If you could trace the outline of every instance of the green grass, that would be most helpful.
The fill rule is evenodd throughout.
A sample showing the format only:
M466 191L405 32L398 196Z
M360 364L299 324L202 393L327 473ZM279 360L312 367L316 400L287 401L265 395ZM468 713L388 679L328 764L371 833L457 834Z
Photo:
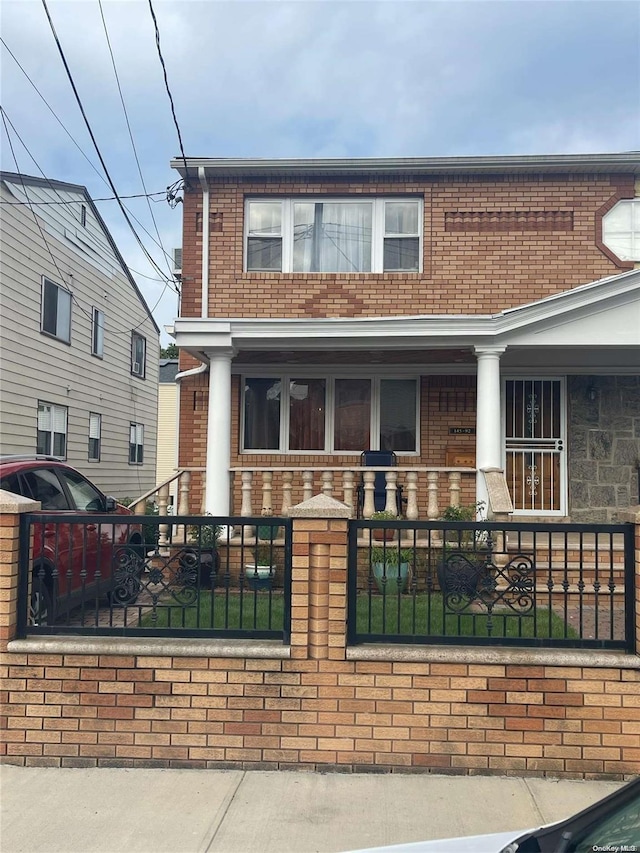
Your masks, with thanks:
M168 600L161 603L157 608L155 621L152 607L144 607L139 626L147 628L172 628L234 630L267 630L282 631L284 623L284 599L282 593L276 593L245 591L241 598L239 593L230 592L227 598L224 589L213 593L201 590L197 604L184 608Z
M463 615L444 613L442 595L434 592L428 600L425 594L399 596L395 594L385 596L360 592L357 599L357 633L362 634L404 635L430 637L446 636L455 637L535 638L542 639L578 638L577 632L554 612L544 608L537 608L534 622L533 611L527 615L519 616L501 610L492 615L492 631L489 635L489 620L485 612L468 613ZM284 623L284 597L279 591L275 593L246 591L241 598L239 593L220 590L213 592L201 591L197 605L184 608L168 601L158 607L155 621L151 607L144 607L139 626L147 628L178 628L210 630L268 630L281 631Z
M446 611L441 593L432 593L429 599L423 594L399 596L395 594L389 595L372 594L370 600L367 592L360 592L357 601L357 633L367 634L468 637L523 638L578 638L577 632L554 612L544 608L538 608L520 616L503 608L494 612L491 618L492 626L489 634L489 619L485 608L478 608L477 612L467 612L461 615Z

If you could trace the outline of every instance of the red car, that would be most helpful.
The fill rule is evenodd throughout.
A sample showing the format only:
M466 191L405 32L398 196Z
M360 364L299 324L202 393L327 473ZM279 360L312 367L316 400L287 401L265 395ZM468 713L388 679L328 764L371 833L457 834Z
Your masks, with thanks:
M106 496L84 476L72 467L52 457L36 456L2 456L0 460L0 488L41 502L40 515L47 516L47 522L33 523L32 566L32 590L29 623L37 625L52 624L59 615L88 600L107 595L113 604L128 604L135 600L144 554L141 525L124 519L133 515L132 511L117 503L113 497ZM120 523L109 520L94 523L86 516L112 514L123 517ZM84 521L74 522L76 516L84 516Z

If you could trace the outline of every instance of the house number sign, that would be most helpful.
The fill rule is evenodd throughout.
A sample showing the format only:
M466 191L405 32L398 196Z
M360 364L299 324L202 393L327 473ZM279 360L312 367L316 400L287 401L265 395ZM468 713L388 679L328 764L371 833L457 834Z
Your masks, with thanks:
M449 427L449 434L454 435L476 435L476 429L471 427Z

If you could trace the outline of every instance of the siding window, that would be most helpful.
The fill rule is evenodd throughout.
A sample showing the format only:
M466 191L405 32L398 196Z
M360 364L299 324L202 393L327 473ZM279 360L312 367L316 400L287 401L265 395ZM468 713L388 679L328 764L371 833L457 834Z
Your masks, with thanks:
M104 354L104 338L105 316L103 312L94 307L92 313L92 355L102 358Z
M616 203L610 211L604 215L602 222L603 236L603 242L621 261L640 261L640 200L623 200Z
M419 446L418 416L419 410L418 380L414 377L389 379L332 377L300 378L294 375L268 377L246 377L243 383L243 452L341 452L360 453L364 450L392 450L399 453L416 453Z
M130 423L130 430L129 453L129 464L143 464L144 448L144 425L137 423Z
M67 434L67 407L55 405L39 401L37 417L37 453L57 457L62 459L66 458Z
M356 273L398 271L419 272L421 261L422 200L415 197L367 198L359 197L333 199L329 198L248 199L246 203L246 220L245 266L248 271L268 271L314 273Z
M90 413L89 417L88 456L89 461L100 461L101 447L101 415L97 413Z
M131 373L136 376L144 378L146 373L146 339L141 335L132 331L131 344Z
M80 216L80 223L82 227L86 227L86 218L87 210L85 204L81 205Z
M42 332L43 332L70 344L71 322L71 306L72 296L71 292L44 277L42 292Z

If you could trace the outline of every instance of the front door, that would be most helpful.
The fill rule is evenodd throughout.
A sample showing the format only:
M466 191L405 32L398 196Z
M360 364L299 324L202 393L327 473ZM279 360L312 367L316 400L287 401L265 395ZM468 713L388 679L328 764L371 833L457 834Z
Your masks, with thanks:
M565 515L566 497L564 452L565 440L564 380L560 379L528 379L506 379L505 384L505 429L506 475L515 513L523 514Z

